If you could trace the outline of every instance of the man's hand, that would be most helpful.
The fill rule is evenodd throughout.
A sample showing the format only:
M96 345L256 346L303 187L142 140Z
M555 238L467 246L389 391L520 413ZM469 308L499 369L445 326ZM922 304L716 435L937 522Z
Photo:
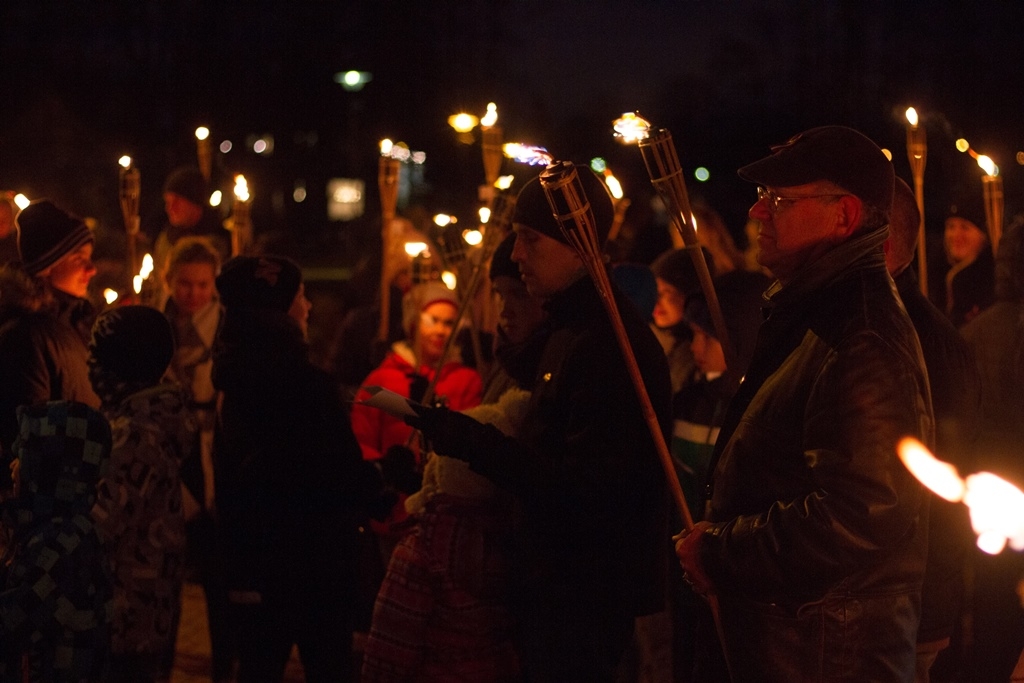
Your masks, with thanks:
M713 586L700 564L700 545L704 534L711 524L707 522L697 522L692 529L682 531L674 537L675 543L675 550L686 579L698 594L707 595L713 592Z
M480 453L491 449L504 438L494 426L483 424L461 413L453 411L445 407L432 407L416 405L417 416L405 416L405 422L421 432L430 443L435 453L470 462Z

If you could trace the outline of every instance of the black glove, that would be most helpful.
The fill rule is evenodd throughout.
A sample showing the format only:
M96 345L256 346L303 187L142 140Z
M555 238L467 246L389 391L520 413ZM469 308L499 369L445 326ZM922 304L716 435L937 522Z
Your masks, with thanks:
M380 461L381 473L385 483L400 492L410 495L418 491L422 485L422 474L417 469L415 453L403 445L393 445L387 449Z
M483 424L461 413L453 411L446 407L434 407L414 405L417 415L404 417L404 422L420 431L431 444L433 450L438 454L456 458L471 463L483 453L493 450L505 437L492 425Z

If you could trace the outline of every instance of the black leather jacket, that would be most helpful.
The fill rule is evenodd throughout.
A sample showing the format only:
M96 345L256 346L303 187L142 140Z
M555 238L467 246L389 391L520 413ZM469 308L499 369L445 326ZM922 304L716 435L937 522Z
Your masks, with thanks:
M884 228L852 237L806 268L784 288L777 282L766 293L771 313L761 328L753 361L725 419L714 457L709 518L715 524L701 545L701 561L722 599L722 619L737 680L911 680L913 675L914 642L919 614L919 593L926 555L926 492L900 463L894 447L905 434L931 444L933 427L928 381L916 335L886 271L881 246L888 232Z

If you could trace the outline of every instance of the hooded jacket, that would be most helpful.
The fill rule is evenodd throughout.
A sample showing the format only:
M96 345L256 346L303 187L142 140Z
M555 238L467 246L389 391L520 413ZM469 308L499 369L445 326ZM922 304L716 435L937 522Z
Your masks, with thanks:
M106 471L111 444L109 425L103 416L85 404L61 401L25 407L19 410L20 433L13 450L20 463L20 494L5 507L5 523L14 530L13 540L5 555L6 574L0 599L0 680L18 680L22 655L28 654L29 670L26 680L50 683L101 681L108 650L110 613L112 608L110 579L106 559L89 513L95 501L96 482Z
M899 461L894 447L907 434L930 445L933 431L929 386L917 338L886 271L881 247L888 232L883 228L854 236L809 265L784 287L776 282L767 292L770 314L760 330L754 358L726 415L712 462L711 529L701 537L700 561L721 598L721 617L735 680L909 680L913 673L920 590L926 555L927 493Z

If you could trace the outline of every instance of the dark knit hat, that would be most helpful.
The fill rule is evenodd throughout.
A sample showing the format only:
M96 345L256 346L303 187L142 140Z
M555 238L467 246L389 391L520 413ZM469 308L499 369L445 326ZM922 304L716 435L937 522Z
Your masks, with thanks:
M44 270L83 245L94 241L93 234L85 223L80 219L67 213L49 201L43 200L32 203L20 212L15 220L18 230L18 247L24 269L30 274L34 275Z
M814 128L796 135L785 144L772 147L773 153L769 156L740 168L738 174L743 179L763 186L788 187L819 181L829 181L843 188L873 207L887 213L892 203L895 176L892 163L874 142L856 130L842 126L831 125Z
M127 382L157 384L173 358L175 346L172 328L166 317L154 308L140 305L130 305L107 310L98 317L93 326L89 347L91 364L101 371Z
M403 321L403 329L407 337L412 339L419 314L433 303L446 302L458 308L459 301L455 292L451 290L441 281L433 280L414 285L404 296L402 301Z
M285 312L289 310L298 292L302 279L301 270L297 264L288 258L275 256L236 256L225 263L216 280L216 286L222 302L227 309L273 309Z
M208 204L210 195L205 178L197 168L185 166L175 169L168 177L163 188L163 193L172 193L184 198L190 202L199 206L204 207Z
M569 244L552 210L538 176L532 179L524 185L518 196L513 216L512 222L525 225L545 235L567 244ZM610 231L614 217L614 206L612 198L604 182L592 171L584 165L575 165L583 189L592 210L599 239L603 246Z
M663 280L674 287L684 295L700 288L700 281L691 256L687 249L671 249L664 252L649 266L655 277ZM713 257L707 248L701 247L711 277L715 276L715 266Z
M492 281L498 277L502 276L520 280L520 272L517 264L511 258L516 238L515 232L511 232L504 238L495 251L490 262L489 274Z

